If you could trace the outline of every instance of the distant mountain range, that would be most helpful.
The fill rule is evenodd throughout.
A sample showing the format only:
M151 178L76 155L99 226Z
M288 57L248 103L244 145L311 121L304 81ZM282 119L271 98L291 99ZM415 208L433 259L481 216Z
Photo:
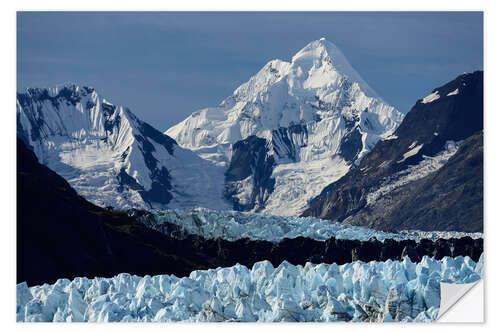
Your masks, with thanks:
M17 97L18 134L34 151L41 161L62 176L82 195L95 204L120 208L178 208L205 207L213 209L233 209L245 211L260 211L282 215L299 215L307 206L308 201L320 193L325 185L340 178L368 152L379 139L389 136L401 122L403 115L380 99L349 64L339 49L328 41L323 39L310 43L296 54L290 62L273 60L217 107L198 111L163 134L139 119L129 109L111 104L93 88L69 84L47 89L29 89Z
M482 230L482 165L483 93L482 72L462 75L418 101L406 117L379 97L350 65L340 50L323 38L307 45L289 61L272 60L218 106L197 111L180 123L163 133L141 120L128 109L108 102L93 88L67 84L52 88L31 88L17 95L17 132L28 148L33 150L41 163L61 175L82 196L97 206L119 209L160 209L204 207L217 210L250 211L289 216L308 215L391 231L410 229L475 232Z

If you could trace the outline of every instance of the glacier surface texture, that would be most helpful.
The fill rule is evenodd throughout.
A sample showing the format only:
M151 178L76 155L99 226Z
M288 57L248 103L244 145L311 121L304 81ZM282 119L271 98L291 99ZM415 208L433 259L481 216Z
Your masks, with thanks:
M435 231L402 231L398 233L383 232L378 230L330 221L312 217L296 217L278 216L261 213L247 213L232 211L217 211L199 208L190 210L158 210L142 216L133 216L139 221L151 228L169 234L169 224L173 224L180 228L185 234L193 234L201 236L207 239L215 239L219 238L231 241L246 238L253 240L264 240L274 242L278 242L285 238L305 237L317 240L326 240L331 238L367 241L374 237L380 241L391 239L398 241L409 239L417 242L423 239L429 239L433 241L440 239L459 238L467 236L475 239L484 237L482 233L447 232ZM135 215L134 211L128 212Z
M335 264L310 264L295 266L285 261L275 268L268 260L255 263L251 270L239 264L231 267L192 272L189 277L179 278L172 275L164 275L139 277L124 273L111 278L76 278L72 281L60 279L53 285L46 284L29 288L24 282L17 285L17 321L67 322L72 321L106 322L237 321L262 321L266 322L283 321L411 321L426 322L433 321L438 314L440 302L440 282L455 283L470 283L479 280L483 269L483 255L476 264L468 257L444 258L439 261L425 256L420 263L413 263L406 257L401 261L372 262L364 263L360 261L339 266Z

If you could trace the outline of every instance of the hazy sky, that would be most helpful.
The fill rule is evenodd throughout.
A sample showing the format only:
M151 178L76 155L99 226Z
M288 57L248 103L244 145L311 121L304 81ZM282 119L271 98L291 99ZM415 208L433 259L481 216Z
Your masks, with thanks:
M383 13L379 12L267 13L165 13L19 12L17 18L17 90L21 91L28 87L44 87L69 82L96 87L101 95L115 104L127 106L141 118L162 131L167 129L198 109L218 104L270 60L277 58L288 61L310 41L324 37L338 46L353 66L373 89L388 102L404 112L408 111L418 99L428 94L431 90L463 73L483 68L483 16L481 12Z

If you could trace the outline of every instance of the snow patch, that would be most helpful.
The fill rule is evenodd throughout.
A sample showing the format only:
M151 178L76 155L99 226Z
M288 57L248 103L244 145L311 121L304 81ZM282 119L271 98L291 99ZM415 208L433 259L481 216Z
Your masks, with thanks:
M421 103L423 103L424 104L433 102L440 98L439 92L437 91L434 92L422 99Z
M458 88L453 91L447 94L447 96L457 95L459 92L459 88Z
M394 135L392 135L384 139L383 140L383 141L387 141L391 140L398 139L398 136Z
M423 144L421 144L417 146L410 150L404 154L402 159L398 161L397 162L397 163L401 163L403 162L410 157L415 155L418 154L418 153L423 146ZM414 142L411 146L410 144L410 148L413 147L416 142Z
M271 177L275 179L274 190L271 194L266 202L266 207L262 212L275 215L288 216L299 216L308 206L310 200L320 194L325 184L330 184L338 180L349 171L350 166L344 160L339 157L331 159L326 159L312 160L308 162L302 161L295 163L278 164L274 169Z

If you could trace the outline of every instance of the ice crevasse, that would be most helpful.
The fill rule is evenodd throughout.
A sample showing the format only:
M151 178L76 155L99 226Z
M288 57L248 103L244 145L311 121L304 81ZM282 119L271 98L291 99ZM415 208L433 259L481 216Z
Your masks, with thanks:
M401 261L370 262L366 263L359 261L339 266L335 264L308 264L295 266L285 261L275 268L269 261L258 262L250 269L238 264L231 267L192 272L189 277L180 278L170 275L145 276L141 277L123 273L111 278L89 278L60 279L54 284L29 287L24 282L17 285L17 321L69 322L74 321L108 322L241 321L422 321L433 321L439 312L440 298L440 282L455 283L471 283L480 279L483 269L483 255L476 264L468 257L444 258L439 261L425 256L420 263L413 263L407 256Z

